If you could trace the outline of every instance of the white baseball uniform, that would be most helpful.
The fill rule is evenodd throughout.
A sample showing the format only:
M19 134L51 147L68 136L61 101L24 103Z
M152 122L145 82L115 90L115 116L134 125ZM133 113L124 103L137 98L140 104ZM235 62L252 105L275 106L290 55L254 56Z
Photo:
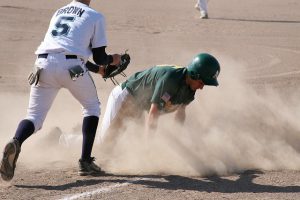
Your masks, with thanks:
M61 88L65 88L69 90L74 97L80 102L83 108L83 113L84 117L89 116L100 116L100 103L98 99L96 88L92 79L88 71L86 70L85 63L92 54L91 49L106 46L107 44L105 32L105 21L104 16L83 3L74 1L69 4L57 10L52 17L48 30L42 43L35 52L38 56L34 66L44 69L41 72L39 82L36 86L34 84L31 88L29 105L26 119L33 121L35 128L35 132L41 128L47 114L58 92ZM84 71L83 76L79 76L75 82L71 79L68 69L79 64Z

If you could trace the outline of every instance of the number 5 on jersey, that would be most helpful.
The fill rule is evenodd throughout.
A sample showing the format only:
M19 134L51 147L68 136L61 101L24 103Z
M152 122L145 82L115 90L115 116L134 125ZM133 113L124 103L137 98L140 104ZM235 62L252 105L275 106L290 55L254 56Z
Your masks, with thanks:
M62 35L67 36L70 30L70 28L69 23L74 21L75 19L75 17L61 16L58 20L56 24L55 25L55 29L53 29L51 33L52 33L52 36L57 37L55 36L60 36Z

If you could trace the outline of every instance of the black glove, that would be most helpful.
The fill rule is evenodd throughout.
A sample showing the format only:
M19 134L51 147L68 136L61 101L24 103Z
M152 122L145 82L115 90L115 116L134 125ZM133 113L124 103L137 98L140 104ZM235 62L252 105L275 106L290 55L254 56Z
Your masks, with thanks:
M130 58L129 54L126 53L126 50L124 55L123 53L121 56L121 61L119 65L109 65L105 66L105 69L103 77L105 79L109 78L113 78L117 75L120 74L124 76L126 76L124 72L122 72L126 69L130 62Z

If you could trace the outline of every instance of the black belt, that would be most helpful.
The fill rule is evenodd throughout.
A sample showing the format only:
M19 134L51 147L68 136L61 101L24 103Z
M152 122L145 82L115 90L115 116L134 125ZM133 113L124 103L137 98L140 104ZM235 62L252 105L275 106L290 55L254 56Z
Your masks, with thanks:
M77 59L78 58L77 55L65 55L66 59ZM38 58L45 58L45 60L48 56L48 54L40 54L39 53Z

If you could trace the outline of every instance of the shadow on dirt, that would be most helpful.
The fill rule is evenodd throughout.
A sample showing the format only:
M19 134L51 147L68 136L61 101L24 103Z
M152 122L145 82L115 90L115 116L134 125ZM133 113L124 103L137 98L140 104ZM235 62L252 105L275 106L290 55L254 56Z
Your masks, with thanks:
M142 176L120 176L109 175L104 177L112 177L112 179L102 180L97 179L81 180L77 180L76 182L53 186L49 185L33 185L29 186L25 185L15 185L16 188L22 188L52 190L64 191L73 188L78 188L84 186L90 186L100 184L104 182L117 183L128 183L138 185L142 185L149 188L152 188L168 190L184 190L204 192L234 193L242 193L240 192L249 193L300 193L300 186L284 186L262 185L254 183L253 184L253 180L264 172L257 170L249 170L239 174L239 178L236 180L231 180L219 177L220 176L212 176L204 178L193 178L173 175L169 176L158 176L154 175ZM142 180L131 181L133 179L138 179L137 178ZM162 181L160 180L165 179Z
M144 180L134 183L137 184L141 184L147 187L163 189L172 190L187 190L203 192L208 192L231 193L239 193L243 192L248 193L291 193L300 192L300 186L282 186L262 185L253 183L253 179L260 176L257 174L263 174L263 172L256 170L249 170L240 174L238 180L230 180L222 178L218 176L213 176L201 179L192 178L179 176L169 176L165 177L166 182L160 182L148 180Z
M38 189L51 190L56 191L54 190L60 191L64 191L69 189L82 187L91 186L103 183L104 182L119 183L117 184L123 183L128 181L126 180L117 179L113 180L106 180L92 179L88 179L86 180L78 180L74 182L69 183L60 185L16 185L14 186L18 188L29 189Z

